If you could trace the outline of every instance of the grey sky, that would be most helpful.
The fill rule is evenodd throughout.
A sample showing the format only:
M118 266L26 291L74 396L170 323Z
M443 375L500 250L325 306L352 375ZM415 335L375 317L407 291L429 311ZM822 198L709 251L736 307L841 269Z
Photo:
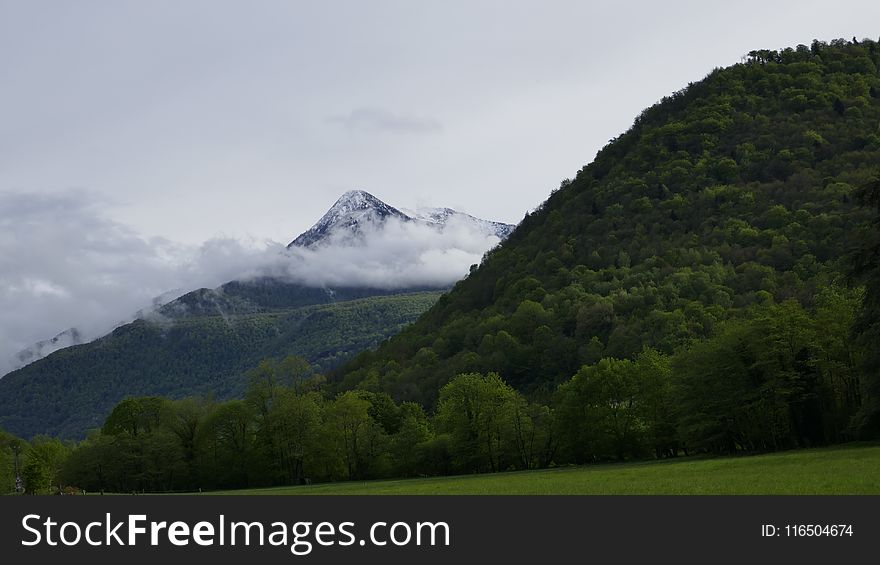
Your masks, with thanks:
M345 190L364 188L395 207L450 206L483 218L514 223L592 158L606 142L628 128L639 111L718 67L736 63L747 51L843 37L879 37L880 2L760 1L719 2L391 1L56 0L0 0L0 375L6 355L74 325L95 332L129 316L153 297L168 290L217 285L276 256L278 248L309 227ZM449 277L427 266L463 273L481 249L464 246L435 258L428 239L414 253L426 270L409 271L393 264L370 273L353 263L338 276Z
M116 203L106 213L142 233L196 244L218 234L287 240L307 228L345 189L362 188L397 206L449 205L486 218L515 222L594 156L602 145L628 127L639 110L719 66L735 63L750 49L809 43L814 38L877 36L878 2L467 2L123 1L0 1L0 190L43 192L78 187L106 195Z

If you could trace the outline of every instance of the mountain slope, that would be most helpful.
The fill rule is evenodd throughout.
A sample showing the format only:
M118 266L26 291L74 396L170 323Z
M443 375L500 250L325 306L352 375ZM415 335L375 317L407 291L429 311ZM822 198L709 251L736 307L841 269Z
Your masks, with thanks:
M444 242L441 238L430 239L421 250L436 251L432 245L460 249L462 232L471 246L465 252L481 254L494 238L505 239L515 226L509 224L484 220L447 208L426 209L415 212L398 210L366 192L355 190L344 193L314 226L294 239L288 246L294 256L300 247L312 252L339 251L349 246L369 247L376 243L370 236L382 234L388 220L435 229L439 235L448 227L459 230ZM276 267L288 272L284 274L275 273L275 278L296 279L301 285L238 285L231 283L221 286L221 295L211 289L202 289L182 297L183 291L170 291L154 299L151 305L132 315L123 312L117 324L107 327L104 333L129 321L146 317L157 311L174 316L176 311L194 301L212 309L225 306L235 309L235 304L225 304L237 292L246 292L250 298L273 301L262 306L271 308L327 302L324 286L339 287L338 279L348 286L377 287L375 282L357 284L345 276L330 277L331 281L316 272L322 272L339 257L316 259L316 253L308 253L306 264L296 262L302 255L286 262L279 255L279 264L268 267L269 271ZM7 372L22 367L63 348L89 342L102 333L85 332L74 326L52 338L35 343L11 357ZM403 283L403 292L423 288L446 288L467 269L465 264L460 273L452 269L445 281ZM394 255L394 261L417 268L421 258L416 251L407 256ZM352 294L350 287L334 300L376 295L376 288L361 288L366 293ZM379 240L394 240L399 234L385 233ZM380 255L370 257L381 263L389 259ZM177 297L181 298L168 308L161 307ZM310 270L313 276L305 276L305 282L297 278ZM258 298L248 289L260 288ZM273 297L265 295L270 287Z
M108 335L90 343L67 348L5 376L0 382L0 427L24 438L43 433L65 438L81 438L88 429L99 427L112 407L127 395L163 395L175 398L196 394L224 399L242 396L245 384L244 374L265 358L301 355L319 372L334 367L357 352L379 343L419 316L438 298L439 292L426 292L356 298L370 293L366 289L338 290L336 294L263 281L252 286L238 283L224 287L230 292L204 290L191 293L162 309L162 314L121 326ZM289 307L277 308L279 297L287 295ZM249 294L260 299L243 298Z
M880 76L880 49L875 41L851 44L840 39L828 45L815 41L812 47L750 53L747 63L717 70L641 113L630 130L611 142L572 180L567 180L467 277L416 323L377 350L358 357L333 377L343 389L357 386L366 379L397 398L433 404L440 386L459 372L494 371L522 390L547 393L583 366L607 356L627 358L649 345L668 352L693 340L709 336L720 321L748 314L750 305L793 298L810 307L823 287L842 280L853 229L865 216L853 202L852 191L880 173Z
M390 289L361 286L307 286L284 279L265 277L243 282L234 280L215 289L198 289L154 308L95 342L62 350L0 378L0 427L26 437L42 433L79 438L90 428L100 424L110 408L125 396L162 394L172 397L203 393L229 399L243 392L244 374L264 358L278 358L293 354L304 356L318 372L330 370L363 349L373 347L414 320L439 297L439 284ZM351 191L343 195L313 228L297 237L291 245L310 247L310 256L340 249L334 246L360 245L366 253L371 243L367 236L380 230L388 219L436 227L459 226L479 236L480 241L491 242L487 235L507 234L512 226L478 219L447 209L435 219L414 219L363 191ZM317 268L294 257L278 257L292 271ZM52 345L67 345L59 336ZM289 277L303 274L289 271Z

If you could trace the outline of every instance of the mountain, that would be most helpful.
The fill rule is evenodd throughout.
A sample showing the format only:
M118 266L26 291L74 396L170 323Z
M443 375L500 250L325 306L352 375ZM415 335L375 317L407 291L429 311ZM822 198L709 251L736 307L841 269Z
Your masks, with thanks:
M441 386L459 373L494 372L519 389L544 400L582 368L605 358L631 358L648 346L669 354L713 335L728 322L751 317L764 306L792 301L811 313L845 282L848 252L858 243L858 229L866 215L854 198L858 188L877 177L880 160L880 46L871 40L855 44L840 40L775 51L753 51L744 63L717 70L640 113L629 130L613 140L571 179L567 180L470 274L414 324L372 352L363 353L332 376L340 389L354 388L366 379L398 400L415 400L431 407ZM806 360L819 354L808 349Z
M365 236L372 230L381 230L389 217L401 222L432 226L439 231L454 226L485 237L491 236L503 240L513 231L514 225L480 219L448 208L427 208L416 211L400 210L386 204L367 192L355 190L344 193L314 226L294 239L287 248L301 247L314 249L334 245L366 245ZM87 334L75 327L64 331L52 338L38 342L20 351L10 360L8 372L23 367L65 347L87 343L95 338L94 334ZM137 319L154 317L158 314L168 315L168 310L175 310L194 301L200 296L202 300L223 298L216 296L211 289L201 289L163 310L162 306L183 295L183 291L169 291L154 299L151 305L118 322L106 331ZM313 287L309 300L322 290ZM298 292L305 287L296 287Z
M430 226L442 231L450 226L457 225L469 228L485 235L493 235L501 239L505 238L513 231L514 225L480 219L448 208L432 208L416 211L403 211L388 205L369 193L361 190L352 190L343 194L316 224L289 243L288 248L297 247L314 248L325 245L362 245L367 233L382 229L389 220L405 223L415 223Z
M334 243L351 243L361 240L366 229L381 227L390 217L402 221L412 221L409 217L397 209L386 204L369 193L359 190L351 190L341 196L316 224L293 240L287 247L312 247L329 243L332 239Z
M246 281L232 281L214 289L200 288L170 301L163 295L151 307L138 313L134 322L123 324L102 338L86 344L77 330L71 330L22 354L23 367L0 378L0 427L27 438L39 433L74 438L99 425L112 406L128 395L164 395L175 397L198 394L230 399L243 393L246 372L265 358L280 358L293 354L302 356L319 372L329 371L362 350L373 347L419 317L441 295L436 285L394 289L348 286L314 287L267 276ZM482 235L506 235L513 226L481 220L446 208L420 218L408 215L362 191L350 191L343 195L314 227L297 237L290 245L308 247L320 253L335 245L370 245L364 236L370 230L380 229L388 219L434 226L438 231L457 224Z
M373 347L418 317L439 297L439 292L409 292L392 294L380 289L312 289L270 280L234 282L213 290L204 289L186 294L145 318L122 326L92 342L59 350L0 379L0 427L24 438L44 433L63 438L82 438L90 428L99 427L112 407L128 395L163 395L175 398L198 394L223 399L242 396L246 382L245 373L264 359L298 355L310 362L314 370L322 372L332 368L363 349Z

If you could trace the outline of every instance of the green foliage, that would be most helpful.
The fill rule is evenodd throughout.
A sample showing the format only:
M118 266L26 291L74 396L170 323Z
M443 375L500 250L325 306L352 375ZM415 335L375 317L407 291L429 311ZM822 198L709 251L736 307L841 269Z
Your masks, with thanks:
M330 369L359 351L378 344L424 312L439 296L431 292L372 297L334 303L278 308L283 299L298 304L308 299L329 298L325 290L316 290L318 296L299 296L305 291L299 286L264 283L248 293L244 291L255 287L236 283L236 292L196 291L165 307L162 316L135 321L94 342L62 350L0 379L0 426L27 438L43 432L66 438L82 438L89 429L97 428L113 406L125 397L158 395L179 398L191 395L212 396L221 399L241 397L247 385L246 373L266 358L272 363L289 356L303 357L311 366L307 374L303 366L286 366L278 384L288 384L311 377L313 373Z
M51 484L51 477L48 469L40 462L36 460L28 460L24 465L21 474L25 494L43 494L47 493Z
M416 401L432 407L442 386L460 372L496 372L523 393L546 402L557 385L604 357L632 359L647 346L671 356L681 346L711 337L726 320L739 318L753 306L792 299L810 310L824 287L842 282L856 229L869 215L855 200L855 188L876 177L880 166L880 98L869 94L880 89L880 51L873 41L855 44L845 42L777 51L755 51L746 63L715 71L639 114L630 130L608 144L573 180L564 182L538 210L526 216L515 232L420 320L372 352L364 353L330 376L343 390L369 381L371 390L384 391L399 401Z
M677 451L675 421L671 412L670 376L670 358L654 350L645 350L634 361L604 358L595 365L586 365L569 381L560 385L555 396L556 418L564 458L580 463L594 460L640 458L650 454L659 457L674 455Z
M126 435L135 438L141 433L149 433L158 426L165 418L165 410L168 402L163 399L156 397L146 398L128 398L119 403L111 412L104 423L103 432L108 435Z
M349 391L338 396L327 408L325 415L325 433L324 444L330 449L330 455L340 462L344 472L344 477L350 480L361 479L371 476L382 476L386 463L384 459L387 437L382 427L370 414L372 404L364 395L355 391ZM331 478L337 477L334 473L328 473Z
M277 447L279 472L275 476L278 482L289 484L300 484L307 478L318 473L318 454L320 450L322 416L324 407L321 397L315 393L299 394L283 390L272 410L270 431L273 436L273 442Z
M1 429L0 430L0 494L5 494L15 492L16 484L15 464L17 453L20 454L26 443Z
M815 312L808 312L795 300L754 308L748 318L724 323L715 337L693 345L674 358L675 389L674 404L679 414L680 437L686 447L717 452L764 451L845 441L853 437L852 417L858 412L862 387L856 365L859 353L847 340L858 296L833 287L823 292Z
M214 403L192 399L172 401L154 397L126 398L111 411L101 433L91 436L74 450L61 474L68 483L92 490L165 490L235 488L264 485L293 485L311 482L529 469L559 464L674 457L695 453L734 453L771 451L846 441L856 436L852 418L859 413L862 388L859 369L862 352L848 338L861 293L831 286L814 298L812 311L791 299L777 305L770 299L718 324L714 336L679 347L673 355L646 348L633 359L606 357L585 366L556 389L549 404L528 400L495 373L461 373L442 387L433 415L411 401L397 404L388 394L355 389L330 397L331 390L301 376L311 371L302 359L266 361L250 372L245 399Z
M866 383L864 404L859 417L858 425L862 433L867 436L880 434L880 350L877 346L880 341L880 176L863 185L858 195L861 203L872 211L873 216L869 225L861 232L860 245L853 258L853 277L865 285L865 290L858 314L855 332L858 344L864 347L866 352L860 368L864 371Z
M420 405L413 403L403 403L400 408L401 415L399 428L397 432L392 438L390 448L390 454L394 462L396 473L400 476L412 476L428 474L431 469L435 468L430 459L429 454L431 450L430 446L434 439L434 435L431 424L424 410ZM438 467L446 470L441 463ZM442 457L444 463L446 458Z
M494 373L486 375L474 374L460 374L441 389L437 413L439 431L449 434L452 440L453 464L467 472L496 471L504 469L509 463L513 442L512 418L515 404L522 400L517 393Z
M547 406L528 403L523 396L508 385L495 372L487 375L472 373L458 375L441 389L435 418L437 430L445 440L445 448L449 453L451 469L458 472L494 472L510 469L527 469L549 464L555 447L552 434L552 414Z
M206 472L222 485L252 485L253 468L249 462L256 452L255 433L256 429L253 408L243 400L230 400L214 408L206 417L197 439L202 451Z
M38 494L47 493L52 485L60 489L60 472L69 453L69 449L58 440L44 436L36 437L24 452L21 473L25 494Z

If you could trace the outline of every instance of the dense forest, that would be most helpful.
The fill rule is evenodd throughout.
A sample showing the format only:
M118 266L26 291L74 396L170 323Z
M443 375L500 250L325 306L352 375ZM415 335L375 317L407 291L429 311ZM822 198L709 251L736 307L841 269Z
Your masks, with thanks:
M605 358L632 359L648 346L668 355L718 335L732 323L747 324L767 305L794 301L812 315L833 288L846 285L852 254L862 239L857 230L870 213L856 198L857 190L875 180L880 170L880 45L870 40L854 43L840 40L781 50L751 52L745 63L718 70L642 112L628 131L612 141L572 180L565 180L539 209L526 216L507 242L488 253L481 265L417 322L374 351L366 352L331 377L341 390L356 388L386 392L397 400L433 405L443 384L461 372L496 372L520 391L547 403L558 385Z
M264 359L301 355L322 372L336 366L363 349L371 348L415 319L437 301L439 292L416 292L361 298L381 291L365 289L339 289L331 298L326 290L263 280L260 284L231 283L218 290L196 290L165 306L157 313L121 327L94 342L62 350L0 379L0 427L23 437L45 434L71 439L83 439L89 429L99 428L114 405L127 396L159 395L177 398L192 395L211 395L219 400L240 397L246 388L245 373Z
M495 471L612 460L773 451L875 437L880 429L880 163L880 44L838 40L781 50L751 52L744 63L716 71L643 112L628 131L611 142L571 180L567 180L464 280L406 330L335 371L316 369L299 357L265 362L248 372L248 385L241 399L131 397L116 405L101 429L76 446L41 436L24 446L12 436L0 438L0 474L10 467L15 445L20 451L26 490L45 491L52 485L114 491L211 489L317 481Z

